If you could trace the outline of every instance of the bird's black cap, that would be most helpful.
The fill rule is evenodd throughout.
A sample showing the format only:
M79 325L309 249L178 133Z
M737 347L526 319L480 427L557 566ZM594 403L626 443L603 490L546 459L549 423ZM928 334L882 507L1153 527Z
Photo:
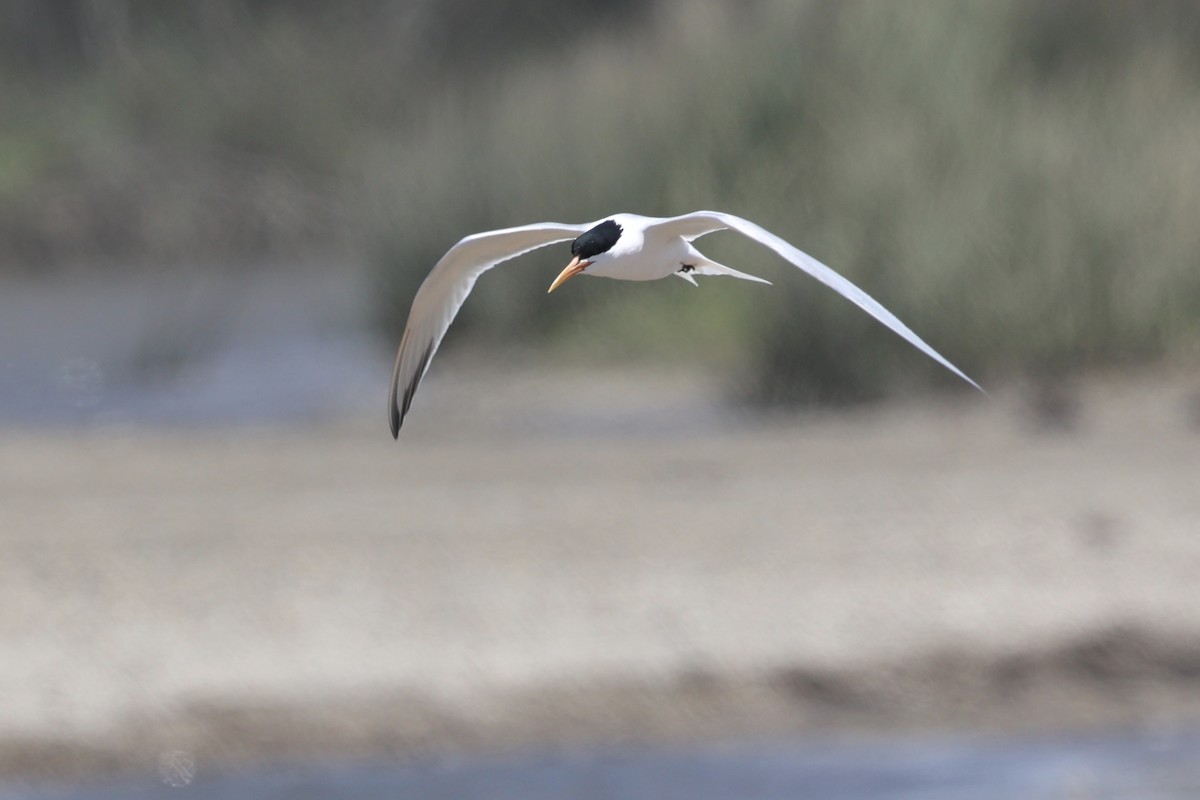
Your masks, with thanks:
M589 259L612 248L618 241L623 230L621 226L612 220L606 220L581 235L572 243L571 250L572 255L584 260Z

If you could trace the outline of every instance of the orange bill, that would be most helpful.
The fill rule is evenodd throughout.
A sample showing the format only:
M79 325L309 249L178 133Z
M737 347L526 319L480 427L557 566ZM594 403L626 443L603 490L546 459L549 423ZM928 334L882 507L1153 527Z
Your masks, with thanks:
M571 261L550 285L548 293L552 292L562 284L582 271L593 262L581 260L577 255Z

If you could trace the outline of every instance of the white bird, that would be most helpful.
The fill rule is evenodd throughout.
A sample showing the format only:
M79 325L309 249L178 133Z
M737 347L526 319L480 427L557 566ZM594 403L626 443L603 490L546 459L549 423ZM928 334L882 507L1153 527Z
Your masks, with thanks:
M675 275L695 284L694 277L723 275L764 283L769 282L719 264L701 254L691 243L697 238L724 229L734 230L768 248L847 298L917 348L981 392L981 388L865 292L827 266L751 221L723 212L699 211L675 217L657 218L621 213L594 222L578 224L547 222L467 235L439 260L416 293L394 365L389 400L389 423L395 439L417 389L444 335L480 275L500 263L548 245L573 239L570 262L550 285L549 293L578 274L646 282Z

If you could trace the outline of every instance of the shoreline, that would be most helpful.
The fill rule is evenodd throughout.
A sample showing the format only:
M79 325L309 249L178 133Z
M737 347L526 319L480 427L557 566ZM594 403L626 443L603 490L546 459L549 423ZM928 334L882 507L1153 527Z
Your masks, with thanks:
M831 732L846 736L931 730L1014 732L1195 725L1200 718L1200 605L1197 594L1200 450L1181 381L1084 385L1075 424L1048 432L1031 425L1014 395L988 405L923 403L756 423L722 412L651 437L634 424L644 409L668 409L693 395L686 381L652 384L643 375L556 380L516 374L431 383L421 423L399 447L376 418L308 426L0 432L0 773L10 780L82 779L99 774L154 771L162 753L187 752L203 770L236 769L279 759L384 757L629 742L654 743ZM566 406L576 415L533 428L542 410ZM574 424L598 409L608 414L599 428ZM612 412L610 395L631 404Z
M294 699L202 697L150 716L135 716L89 736L24 739L10 732L0 739L0 773L7 781L66 782L155 773L164 758L180 754L193 766L211 774L285 763L420 759L451 756L482 757L624 745L671 748L694 743L816 737L828 742L955 733L974 736L1061 736L1120 733L1175 733L1200 727L1200 630L1187 636L1117 626L1028 650L987 655L971 651L940 650L900 662L827 669L788 664L745 676L698 670L660 678L613 677L491 691L475 697L433 697L413 687L322 698L311 702Z

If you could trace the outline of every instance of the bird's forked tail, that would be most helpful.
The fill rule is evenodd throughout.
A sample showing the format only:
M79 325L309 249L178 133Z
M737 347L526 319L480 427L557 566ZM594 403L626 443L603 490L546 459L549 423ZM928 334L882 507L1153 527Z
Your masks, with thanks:
M694 276L727 276L749 281L771 285L770 281L733 269L712 260L701 254L692 247L689 247L689 253L683 266L675 274L687 280L695 285Z

